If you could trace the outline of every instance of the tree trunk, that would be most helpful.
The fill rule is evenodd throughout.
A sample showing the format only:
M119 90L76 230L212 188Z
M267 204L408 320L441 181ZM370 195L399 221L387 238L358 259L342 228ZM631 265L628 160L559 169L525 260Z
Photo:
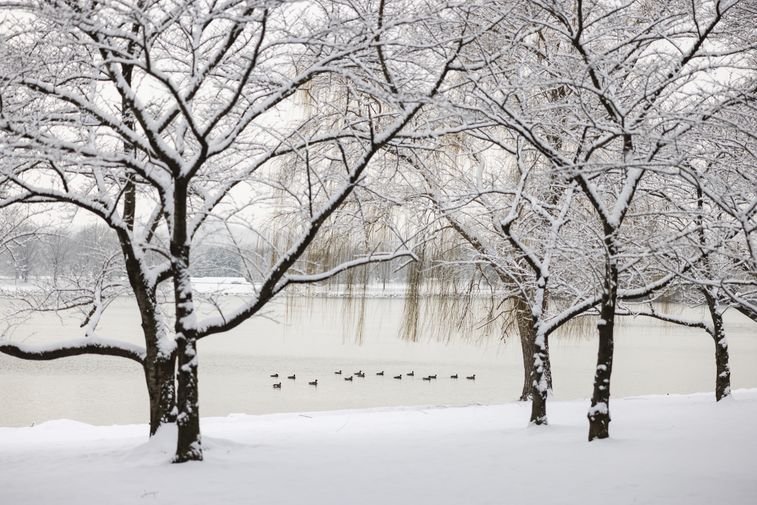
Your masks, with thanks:
M516 320L519 332L523 360L524 374L522 391L519 401L527 401L532 399L534 384L534 379L538 382L540 378L535 379L534 372L535 368L534 361L537 357L535 346L537 332L533 316L527 301L524 297L517 296L514 300L514 306L516 313ZM544 335L544 348L538 355L546 382L548 393L552 390L552 379L549 349L548 336ZM540 407L539 411L545 413L537 418L546 417L544 407ZM535 417L532 416L532 423Z
M610 417L609 409L610 391L610 384L614 347L614 342L612 322L601 320L599 327L599 345L591 406L588 413L589 425L589 440L608 438Z
M618 273L616 259L616 247L614 237L615 230L605 233L606 256L604 293L601 301L600 314L600 319L597 326L599 339L597 361L591 405L587 415L589 422L589 441L596 439L609 438L609 423L611 419L609 410L610 396L610 383L613 363L615 306L617 299L617 285Z
M185 181L176 180L174 190L174 222L170 247L172 259L173 281L174 285L175 329L177 345L178 372L177 411L178 440L174 462L199 461L203 459L200 430L198 379L197 343L194 322L195 318L190 273L190 240L187 233L187 186Z
M715 393L717 402L731 394L730 379L729 351L722 316L717 307L717 299L706 291L705 295L712 322L713 333L712 334L715 346L716 376L716 382Z
M542 329L536 327L534 330L533 350L534 348L531 378L532 390L531 394L532 398L532 408L530 420L530 424L541 425L547 425L547 418L546 405L548 394L547 372L545 364L547 360L547 338Z
M178 345L178 397L177 406L179 411L176 422L178 427L178 434L177 447L174 462L179 463L189 461L199 461L203 459L200 430L200 424L198 396L198 374L196 340L192 335L177 335Z
M553 390L553 382L551 370L551 358L549 348L549 335L544 335L544 344L545 348L544 353L544 362L545 376L547 384L548 394L551 394Z
M531 399L532 395L532 384L535 331L530 309L526 300L521 296L516 296L513 300L522 353L524 375L523 380L522 390L519 401L527 401Z
M140 312L147 353L143 366L144 370L150 406L150 436L155 435L162 424L174 422L176 418L175 377L175 354L167 356L160 350L162 330L157 316L158 310L154 286L150 286L142 272L143 266L134 254L133 236L136 212L136 182L133 174L127 174L124 184L123 219L130 233L119 232L118 237L127 268L130 284L133 290ZM130 103L126 97L121 98L121 114L124 125L130 129L135 129L135 118L130 112ZM122 68L124 80L128 85L132 85L133 64L123 64ZM135 155L135 147L124 141L123 150L128 155ZM136 23L132 26L132 32L136 35L139 29ZM128 53L133 53L133 44L129 42Z
M730 371L728 345L721 313L718 309L718 295L717 288L702 288L702 292L705 298L711 318L712 324L711 336L713 337L715 346L716 374L716 384L715 393L717 402L731 394L730 381ZM698 184L697 188L698 206L697 223L699 231L699 239L703 256L702 260L709 278L714 278L712 265L710 259L708 243L705 232L704 219L704 199L702 187Z
M150 436L154 436L162 425L175 422L176 418L175 373L175 356L166 357L159 357L150 361L145 361L144 369L150 405Z
M140 313L147 352L143 364L150 406L150 436L155 435L162 424L175 422L176 416L176 390L175 381L176 353L165 349L166 344L165 329L160 326L157 303L154 292L145 286L139 273L139 266L127 248L124 248L127 267L133 269L129 274L130 280Z

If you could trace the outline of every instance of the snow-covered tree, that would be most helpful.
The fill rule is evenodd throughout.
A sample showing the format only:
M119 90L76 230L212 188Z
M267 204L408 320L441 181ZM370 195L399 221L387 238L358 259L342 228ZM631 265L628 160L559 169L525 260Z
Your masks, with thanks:
M590 238L595 232L602 255L576 253L590 261L584 268L598 273L593 294L570 306L566 315L597 306L599 345L589 420L589 440L609 436L609 404L614 342L614 319L618 298L641 298L672 281L670 270L687 270L698 254L677 256L674 266L656 264L652 255L673 245L677 237L660 237L661 227L650 227L644 211L654 207L655 194L681 183L673 180L689 153L680 147L684 138L688 144L697 133L696 126L708 122L733 101L751 91L737 73L727 74L734 62L733 55L750 52L751 44L726 45L727 20L739 16L739 2L614 2L578 0L574 2L524 2L522 10L508 10L524 27L509 45L469 61L471 90L459 107L477 115L478 122L506 127L550 164L560 192L580 190L580 199L588 204L592 218L581 223ZM535 346L535 384L541 384L539 345ZM517 212L502 223L511 226L522 218ZM522 251L534 250L524 235ZM541 199L537 213L550 201ZM682 233L693 234L694 225ZM488 133L482 127L480 137Z
M140 307L146 346L141 350L90 336L63 352L127 355L143 364L157 411L155 424L175 418L179 427L176 462L202 459L199 423L197 340L232 329L254 315L287 286L323 280L355 267L412 255L407 250L367 251L364 256L306 273L299 262L326 229L339 224L339 209L359 195L381 164L373 160L442 86L462 46L469 42L464 21L467 6L432 2L420 6L409 2L185 2L59 2L31 3L3 48L5 61L16 61L17 69L0 76L3 100L0 121L5 151L17 162L4 173L5 206L43 201L75 206L105 222L119 239L129 283ZM269 255L255 263L258 279L254 295L234 308L206 318L199 317L190 280L192 250L205 227L220 223L230 230L255 230L269 245ZM173 306L169 319L162 316L155 292L166 281L172 282ZM286 233L261 226L272 216L288 217ZM62 353L58 348L24 353L29 356ZM314 96L316 107L307 107L307 96ZM174 365L177 385L174 410Z

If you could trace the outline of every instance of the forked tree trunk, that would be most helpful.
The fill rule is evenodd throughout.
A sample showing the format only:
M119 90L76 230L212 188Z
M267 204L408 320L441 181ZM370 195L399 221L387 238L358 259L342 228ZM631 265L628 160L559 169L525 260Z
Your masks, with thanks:
M715 346L716 376L715 393L717 402L731 395L730 377L729 352L722 315L718 309L716 299L706 291L705 296L712 322L713 333L712 334Z
M606 257L604 290L600 310L600 319L598 323L598 334L599 338L597 360L591 406L587 415L589 422L589 441L596 439L609 438L609 423L611 419L609 407L610 401L610 383L612 370L614 349L614 330L615 308L617 297L617 285L618 273L616 259L616 248L613 234L606 234L607 259Z
M133 253L131 235L119 232L119 240L126 264L129 278L140 312L147 351L143 366L147 386L150 410L150 436L154 436L162 425L174 422L176 418L175 371L175 354L167 355L160 350L160 332L158 320L156 316L157 306L154 289L150 288L141 273L142 266ZM136 214L136 181L133 175L128 175L124 181L123 219L130 233L133 233ZM130 112L130 103L126 97L121 98L121 112L124 125L129 129L135 129L135 118ZM133 64L122 64L123 79L130 87L132 84ZM135 155L135 147L125 142L123 148L126 155ZM137 34L140 26L135 23L132 27L132 33ZM135 45L129 42L128 53L132 53Z

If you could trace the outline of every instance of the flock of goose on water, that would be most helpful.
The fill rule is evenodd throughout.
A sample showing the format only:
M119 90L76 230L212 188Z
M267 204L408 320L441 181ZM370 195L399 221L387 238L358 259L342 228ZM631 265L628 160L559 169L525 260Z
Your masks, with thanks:
M359 370L351 375L344 377L344 381L353 381L354 377L365 378L365 372ZM437 380L437 375L435 374L422 377L422 380L426 381ZM272 384L274 389L281 389L283 383L280 382ZM307 384L318 387L318 379L314 379L313 381L309 381ZM287 379L292 380L296 380L296 374L288 375ZM476 376L475 374L466 377L467 380L475 380ZM414 370L404 375L410 377L415 376ZM376 373L375 376L384 376L385 374L383 370ZM450 379L458 379L458 373L450 375ZM403 374L393 376L393 378L399 380L403 378ZM343 375L342 370L334 371L334 375ZM279 378L279 373L275 373L270 375L271 378Z

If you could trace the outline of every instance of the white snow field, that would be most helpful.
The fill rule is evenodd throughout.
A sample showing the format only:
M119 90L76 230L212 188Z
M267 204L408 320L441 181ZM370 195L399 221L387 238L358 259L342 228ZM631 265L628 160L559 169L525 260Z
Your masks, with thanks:
M588 443L584 401L551 402L549 427L526 427L529 405L516 403L490 406L403 408L253 416L245 415L203 419L205 462L170 465L174 434L166 431L147 443L145 425L98 427L65 420L48 422L29 428L0 428L0 503L4 505L83 504L264 504L445 505L506 504L729 504L757 504L757 389L735 391L735 398L715 404L713 394L629 398L612 401L612 439Z

